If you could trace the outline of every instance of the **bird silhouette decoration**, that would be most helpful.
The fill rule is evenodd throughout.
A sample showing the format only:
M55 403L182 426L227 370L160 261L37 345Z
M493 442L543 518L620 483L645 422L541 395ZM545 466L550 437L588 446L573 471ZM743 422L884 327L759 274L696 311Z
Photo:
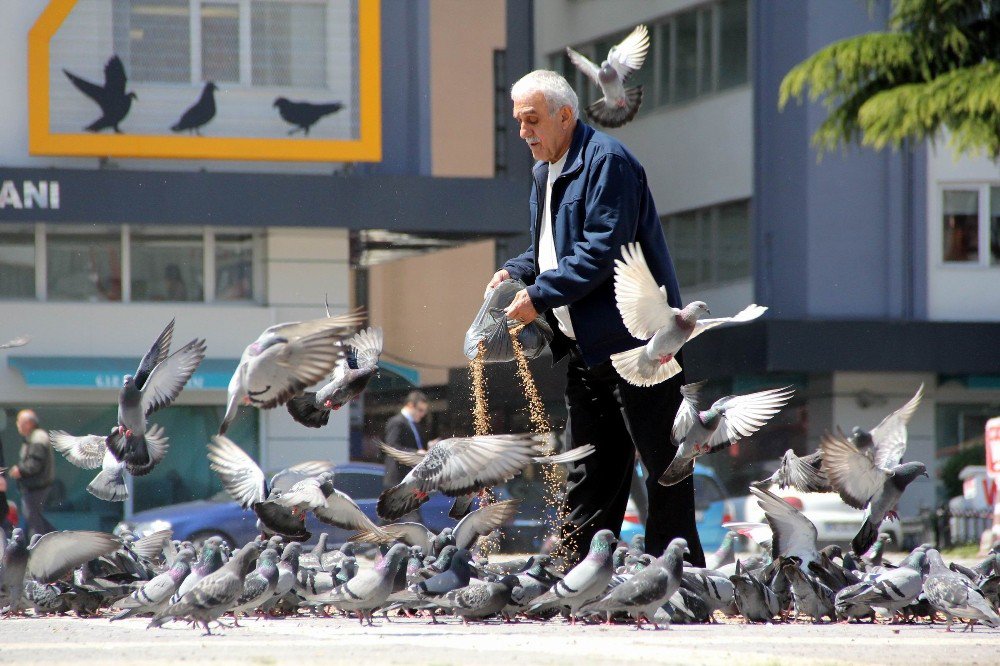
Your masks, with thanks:
M104 86L99 85L86 80L64 69L65 74L78 90L90 98L101 108L102 116L83 129L92 132L99 132L105 129L112 129L117 133L122 133L119 125L129 113L133 101L139 98L134 92L126 92L127 78L122 60L115 54L107 62L104 69Z
M323 104L315 104L307 102L294 102L279 96L272 105L277 108L282 119L294 126L287 134L291 135L300 131L307 137L311 127L317 123L321 118L339 111L343 108L343 103L335 102Z
M214 94L218 89L214 82L206 82L198 100L186 110L176 124L169 128L174 132L181 132L186 131L201 136L201 129L209 123L216 116L216 106Z

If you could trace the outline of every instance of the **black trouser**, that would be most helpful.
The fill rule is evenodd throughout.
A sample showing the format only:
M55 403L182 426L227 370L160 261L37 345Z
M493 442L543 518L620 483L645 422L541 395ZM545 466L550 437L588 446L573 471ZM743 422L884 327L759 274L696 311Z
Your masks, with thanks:
M619 535L634 472L636 449L647 469L648 511L645 540L647 553L658 557L674 537L686 538L691 553L686 559L698 566L705 566L704 556L696 528L693 478L667 488L656 482L674 457L676 447L669 441L672 423L681 400L679 391L683 374L650 388L633 386L620 377L609 361L589 369L575 349L570 355L567 376L566 400L568 413L566 435L568 449L592 443L596 450L593 454L570 466L567 485L566 506L568 518L562 534L569 540L571 558L577 559L586 553L593 535L599 530L608 529Z
M23 516L28 528L29 538L35 534L46 534L56 529L43 514L43 509L51 488L51 485L36 489L28 490L21 488L21 500Z

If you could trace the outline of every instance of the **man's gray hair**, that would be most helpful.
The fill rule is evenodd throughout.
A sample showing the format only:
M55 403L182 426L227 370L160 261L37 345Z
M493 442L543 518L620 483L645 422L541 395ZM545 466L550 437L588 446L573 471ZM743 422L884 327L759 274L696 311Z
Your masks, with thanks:
M550 114L554 114L565 105L571 108L573 120L578 119L579 109L579 104L577 95L565 78L557 72L549 70L536 70L527 74L512 85L511 90L511 100L517 100L536 93L541 93L547 101Z

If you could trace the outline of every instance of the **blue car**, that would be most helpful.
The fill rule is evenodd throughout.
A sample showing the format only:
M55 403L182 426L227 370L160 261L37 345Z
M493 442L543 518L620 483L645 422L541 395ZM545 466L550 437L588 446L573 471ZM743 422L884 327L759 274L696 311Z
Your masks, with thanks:
M119 524L119 528L127 528L138 535L171 528L174 538L199 543L212 536L219 536L234 547L252 540L259 532L256 526L257 518L252 510L242 508L223 491L208 499L171 505L136 513L130 520ZM350 463L335 466L334 486L352 497L367 516L377 523L376 504L383 487L384 468L380 465L361 463ZM447 516L454 499L435 492L419 510L421 522L435 532L453 525L457 522ZM315 543L321 532L329 533L328 545L335 546L347 541L353 532L320 523L311 512L306 519L306 529L313 534L309 543Z
M694 469L695 504L697 527L703 550L707 553L713 552L719 548L727 531L721 524L737 519L733 504L727 495L714 470L696 463ZM621 539L627 544L634 536L645 533L645 526L634 498L630 497L620 534ZM636 473L641 477L645 473L641 466L637 464ZM636 485L645 493L645 479L642 483ZM644 497L639 499L645 504Z

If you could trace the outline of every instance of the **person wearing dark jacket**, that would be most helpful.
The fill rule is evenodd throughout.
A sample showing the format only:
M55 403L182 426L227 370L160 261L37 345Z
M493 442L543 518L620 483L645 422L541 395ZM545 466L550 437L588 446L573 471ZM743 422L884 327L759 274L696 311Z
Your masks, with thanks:
M28 527L29 535L44 534L56 530L43 514L44 505L54 480L54 456L47 432L40 428L36 414L30 410L23 410L18 413L16 423L17 429L24 439L20 451L19 461L9 472L12 477L17 479L21 496L22 513Z
M511 320L528 323L543 315L556 333L550 346L555 362L568 355L566 444L571 448L593 443L597 451L570 467L565 501L568 517L562 536L572 558L579 558L596 532L604 528L619 534L629 494L636 449L648 471L647 552L659 556L673 538L687 539L692 564L705 565L696 527L692 477L669 488L656 483L677 450L670 440L671 423L680 404L683 373L652 387L636 387L623 380L610 364L610 355L645 344L629 334L615 303L614 265L626 243L638 242L656 282L665 287L669 304L681 308L679 286L643 167L622 143L578 120L578 98L563 76L541 69L522 77L511 89L515 120L536 161L529 204L532 243L524 253L507 261L493 276L489 287L511 277L530 285L516 295L506 313Z
M405 403L400 412L391 417L386 423L385 430L385 443L394 448L408 450L417 450L426 451L427 447L423 434L420 430L419 424L428 411L428 400L426 395L419 391L413 391L408 394ZM384 456L385 473L383 479L384 488L388 489L398 484L410 469L388 456Z

